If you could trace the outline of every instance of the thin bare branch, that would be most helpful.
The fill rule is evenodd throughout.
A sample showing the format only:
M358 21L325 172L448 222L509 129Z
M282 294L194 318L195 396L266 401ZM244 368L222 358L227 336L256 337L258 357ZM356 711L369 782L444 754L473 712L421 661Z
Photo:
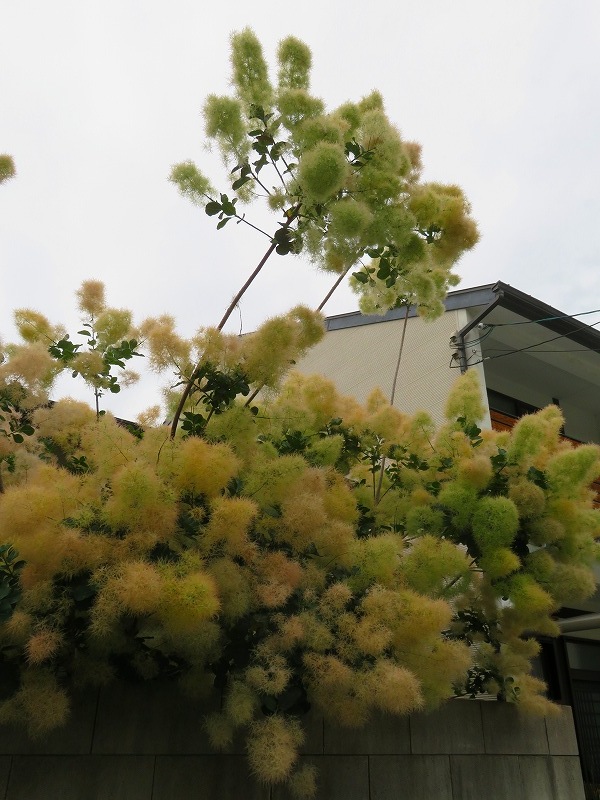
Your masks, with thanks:
M318 307L317 308L318 311L321 311L333 294L349 271L352 266L348 266L345 271L341 273Z
M390 400L390 406L394 404L397 382L403 351L409 313L410 304L404 305L405 313L399 350L391 391ZM382 461L377 490L375 496L375 503L379 502L381 498L381 491L386 461L385 455L382 460Z
M410 304L405 304L405 314L400 345L394 376L390 398L390 406L394 404L397 382L405 339L408 318L409 314Z
M248 221L245 217L235 213L234 218L238 220L238 223L243 223L247 225L268 238L271 239L271 237L269 233L261 229L252 223Z
M273 240L262 258L247 280L240 289L231 302L218 325L217 330L221 331L242 297L258 275L269 258L277 247L277 243ZM177 408L171 426L171 438L175 437L180 416L194 384L194 377L202 362L202 359L194 370L191 377L188 379ZM298 215L300 208L297 206L289 212L283 225L284 229L289 227Z

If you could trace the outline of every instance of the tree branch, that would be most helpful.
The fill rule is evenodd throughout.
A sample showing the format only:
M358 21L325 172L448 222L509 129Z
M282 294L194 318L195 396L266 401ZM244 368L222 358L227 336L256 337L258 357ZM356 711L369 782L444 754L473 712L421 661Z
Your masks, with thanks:
M352 266L348 266L340 275L335 282L320 304L317 308L318 311L321 311L327 302L338 287L344 278L348 273L351 267Z
M260 392L264 385L265 384L260 384L250 395L247 399L244 405L247 408L250 404Z
M405 304L405 314L402 331L400 346L393 380L390 398L390 405L393 406L394 402L397 382L405 339L410 304ZM377 490L375 497L375 503L377 504L380 499L382 484L386 461L385 455L382 460L381 469Z
M272 193L271 193L268 189L262 182L259 178L257 173L254 171L251 172L253 178L261 187L265 191L267 196L270 197Z
M238 224L242 222L244 223L258 232L271 239L270 235L266 232L247 220L245 217L235 213L234 218L238 220Z
M260 272L268 259L277 247L277 243L274 239L257 266L235 296L223 316L216 329L221 331L242 297ZM170 434L172 440L175 436L180 416L194 384L194 377L202 362L202 359L196 366L186 384L172 422ZM300 207L296 206L287 216L286 220L283 226L284 230L289 227L299 214Z
M394 376L390 398L390 406L394 404L395 395L397 382L403 350L407 326L410 305L408 302L405 306L405 314L400 345Z

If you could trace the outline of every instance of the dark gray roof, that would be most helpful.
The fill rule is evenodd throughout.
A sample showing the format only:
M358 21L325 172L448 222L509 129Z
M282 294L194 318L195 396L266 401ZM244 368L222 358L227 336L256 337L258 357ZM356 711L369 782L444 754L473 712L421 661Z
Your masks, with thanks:
M540 320L540 324L552 331L591 349L600 349L600 332L557 309L501 281L495 283L449 292L445 301L445 306L448 311L482 306L481 312L476 321L482 320L495 307L505 308L529 320ZM363 315L359 311L326 317L326 326L329 331L380 323L404 318L406 311L404 307L388 311L385 315ZM411 307L408 312L409 318L417 315L415 308ZM559 319L546 319L550 317L559 317Z

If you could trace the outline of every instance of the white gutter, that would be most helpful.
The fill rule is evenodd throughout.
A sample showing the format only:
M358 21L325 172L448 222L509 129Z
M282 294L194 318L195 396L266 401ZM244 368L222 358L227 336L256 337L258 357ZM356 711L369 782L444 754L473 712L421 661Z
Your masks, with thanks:
M559 620L556 621L562 634L577 631L590 630L600 628L600 612L596 612Z

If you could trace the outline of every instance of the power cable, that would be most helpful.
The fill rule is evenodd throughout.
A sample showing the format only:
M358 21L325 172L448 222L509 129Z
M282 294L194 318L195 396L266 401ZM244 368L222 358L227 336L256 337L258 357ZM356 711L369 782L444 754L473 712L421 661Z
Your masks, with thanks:
M528 351L545 344L564 338L568 338L574 332L559 335L534 344L508 351L503 351L497 355L484 357L480 360L471 364L467 366L474 366L483 362L500 358L522 352ZM583 352L598 352L598 349L584 348ZM600 321L599 320L588 327L593 327L600 325ZM565 350L557 351L558 352L570 352ZM536 351L539 352L547 352L545 351Z
M579 348L577 349L573 349L539 350L535 353L565 353L588 352L600 352L600 348ZM500 348L488 348L488 352L494 351L499 352L505 355L508 355L514 352L520 352L517 350L504 350ZM540 345L531 345L531 347L535 347Z
M598 313L600 313L600 309L592 310L591 311L581 312L574 314L569 314L553 316L532 320L525 320L516 322L496 323L480 323L484 327L500 327L533 324L550 321L573 318Z
M469 346L469 347L478 345L491 335L494 326L489 326L489 330L488 330L481 336L477 339L471 340L465 342L465 346Z

